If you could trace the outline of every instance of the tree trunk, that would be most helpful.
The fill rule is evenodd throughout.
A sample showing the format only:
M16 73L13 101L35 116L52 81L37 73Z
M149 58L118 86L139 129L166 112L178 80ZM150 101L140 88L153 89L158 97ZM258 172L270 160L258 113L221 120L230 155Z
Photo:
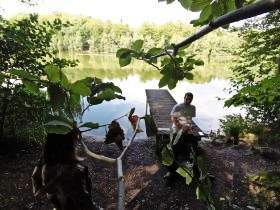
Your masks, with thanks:
M237 136L233 136L233 141L234 145L238 145L239 143L239 137Z

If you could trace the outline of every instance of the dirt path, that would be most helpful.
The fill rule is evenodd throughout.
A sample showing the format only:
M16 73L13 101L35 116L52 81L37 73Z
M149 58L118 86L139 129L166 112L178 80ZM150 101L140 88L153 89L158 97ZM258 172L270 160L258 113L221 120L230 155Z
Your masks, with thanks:
M256 175L262 171L280 171L280 161L272 161L268 159L263 158L260 154L255 154L251 151L250 146L245 143L240 143L239 145L235 146L221 144L219 145L214 145L208 142L204 143L201 143L200 146L206 154L208 160L209 172L215 176L214 185L214 191L217 197L223 199L230 198L220 202L224 205L226 201L230 200L231 203L243 209L250 209L246 207L252 205L249 189L249 184L248 186L247 180L249 176ZM279 195L277 199L280 199ZM223 209L227 209L224 206Z
M157 159L156 154L155 156L154 142L150 140L134 142L131 148L129 149L123 165L124 170L126 194L126 205L127 209L205 209L203 205L196 200L194 192L192 192L186 188L184 182L179 180L175 182L171 185L166 183L163 179L163 177L166 172ZM117 188L116 183L116 166L105 165L105 164L95 160L87 160L90 170L92 176L93 190L96 194L95 199L98 203L106 209L115 209L116 203ZM111 157L118 157L119 151L115 145L106 145L98 143L97 145L91 144L93 150Z
M185 186L184 182L179 180L172 185L167 185L162 178L166 172L157 159L155 155L154 145L154 141L144 141L134 142L128 152L123 165L124 170L126 194L126 209L197 209L195 210L205 209L201 203L196 200L194 192L190 192ZM33 198L30 177L37 160L40 154L40 149L38 148L33 152L20 152L13 156L0 156L0 209L11 210L37 209L40 210L50 210L51 207L46 199L38 202ZM84 163L89 166L92 183L93 200L105 209L115 209L116 205L117 188L116 181L116 166L107 164L93 159L87 158ZM112 157L118 157L120 150L114 145L106 145L101 142L93 143L89 140L87 143L90 148L97 153Z
M125 180L126 196L126 209L132 209L165 210L188 209L194 210L207 209L204 205L195 198L194 190L187 188L182 180L176 180L173 184L169 184L164 181L163 177L166 172L165 168L161 166L155 153L155 144L153 140L141 140L133 143L127 154L123 164ZM264 159L258 155L249 153L249 147L245 145L240 145L236 147L222 145L216 146L209 143L202 143L201 146L208 158L209 171L216 177L214 183L214 194L219 198L229 196L232 203L245 208L249 203L248 186L243 182L249 174L255 174L262 170L280 170L279 162L273 162ZM37 202L32 195L31 182L30 177L37 160L40 155L41 149L37 147L24 151L18 151L12 156L3 155L0 148L0 210L22 210L27 209L50 210L51 207L46 199ZM116 166L103 163L103 162L89 158L85 160L84 164L88 165L92 181L93 195L93 199L101 206L106 209L115 209L116 205L117 188L116 183ZM101 142L95 143L88 139L87 144L91 149L97 153L112 157L117 157L120 152L115 145L106 145Z

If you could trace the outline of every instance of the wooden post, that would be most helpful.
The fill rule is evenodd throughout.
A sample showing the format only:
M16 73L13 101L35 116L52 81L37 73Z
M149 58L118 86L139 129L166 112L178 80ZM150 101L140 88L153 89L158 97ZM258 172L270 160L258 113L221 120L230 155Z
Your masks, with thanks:
M145 117L147 116L148 108L148 101L146 99L146 104Z
M124 202L125 197L124 180L122 166L122 160L121 158L117 158L117 168L118 190L118 196L117 209L120 210L124 210L125 208L125 200Z

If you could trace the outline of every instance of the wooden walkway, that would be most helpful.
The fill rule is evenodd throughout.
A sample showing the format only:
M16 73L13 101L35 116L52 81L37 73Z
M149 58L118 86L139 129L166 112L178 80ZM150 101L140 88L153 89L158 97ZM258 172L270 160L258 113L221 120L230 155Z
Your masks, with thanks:
M146 89L147 102L147 106L148 104L150 109L150 114L152 117L154 121L157 130L157 134L160 135L165 135L169 134L170 130L171 123L170 118L170 113L174 105L178 104L177 103L173 97L171 95L168 90L160 89ZM196 136L197 136L201 137L206 136L202 130L196 125L194 121L192 121L193 125L192 125L195 137Z

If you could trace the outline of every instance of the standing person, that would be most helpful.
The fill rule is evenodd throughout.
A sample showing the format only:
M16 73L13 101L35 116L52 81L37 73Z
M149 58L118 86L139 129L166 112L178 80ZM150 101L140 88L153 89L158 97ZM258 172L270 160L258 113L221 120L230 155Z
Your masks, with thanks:
M91 183L88 174L88 169L81 164L81 158L76 155L76 147L77 143L81 137L78 130L73 129L72 131L65 135L57 134L48 134L46 142L44 146L43 155L33 172L32 176L33 192L35 196L46 194L48 199L51 201L56 210L91 210L100 209L91 201Z
M178 167L178 162L190 161L191 159L190 155L192 151L196 151L198 142L197 143L198 139L193 135L192 126L192 118L196 116L196 107L190 103L193 101L193 93L187 92L184 97L184 102L174 106L170 114L171 116L172 127L171 134L171 139L170 143L174 156L174 160L172 165L168 167L168 171L164 178L171 178L175 173ZM176 138L180 131L181 132L180 137Z

